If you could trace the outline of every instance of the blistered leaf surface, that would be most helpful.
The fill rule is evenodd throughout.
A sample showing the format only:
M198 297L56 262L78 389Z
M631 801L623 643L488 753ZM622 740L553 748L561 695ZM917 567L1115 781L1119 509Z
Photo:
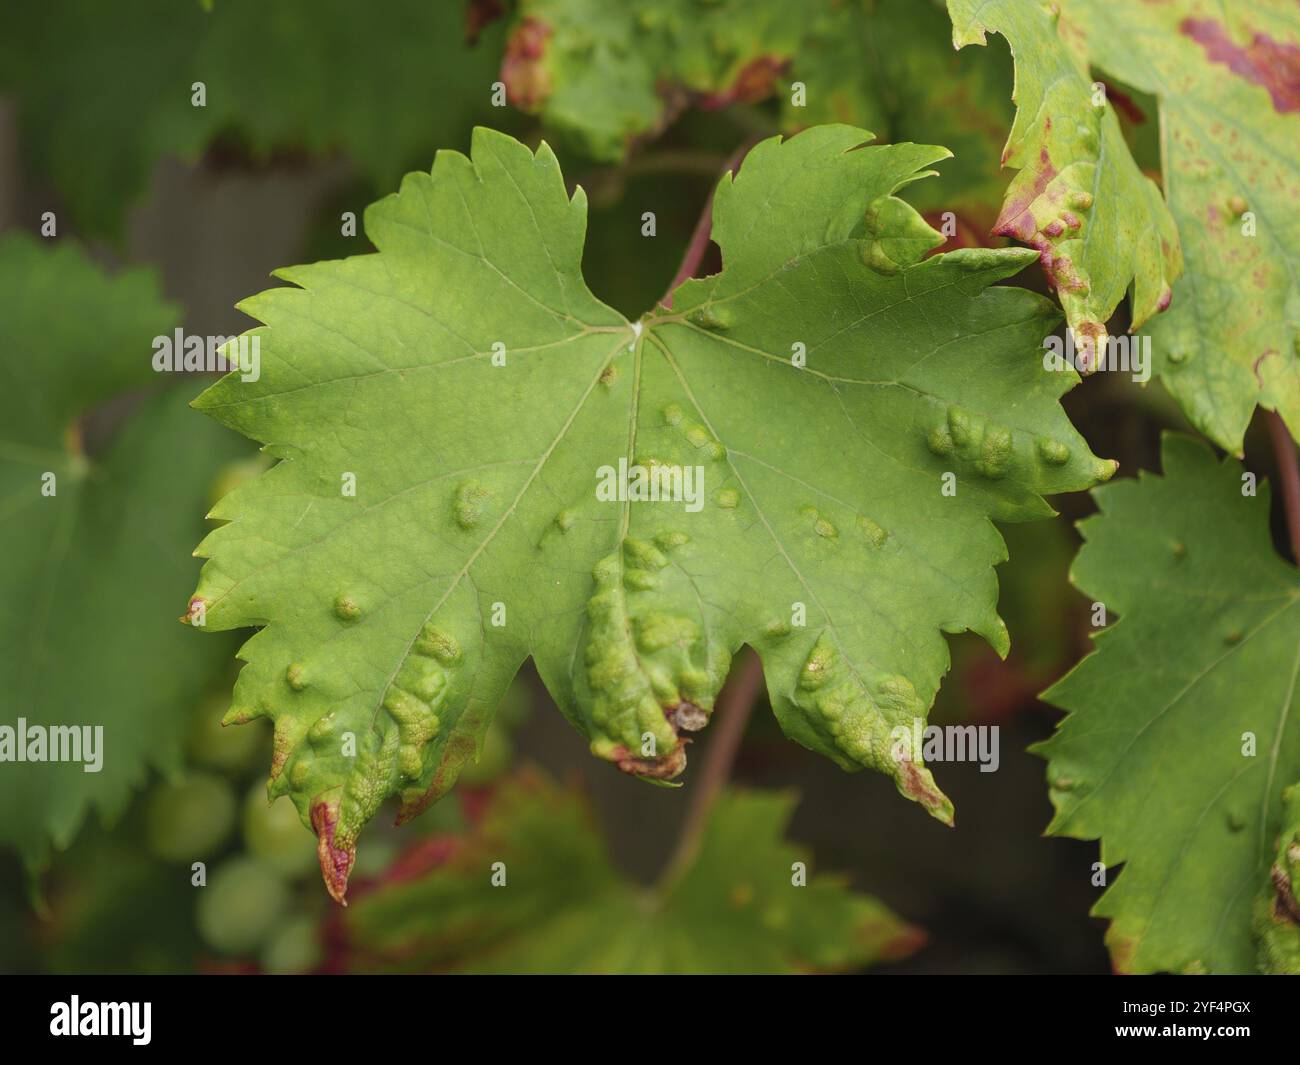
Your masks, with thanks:
M1149 322L1156 368L1196 428L1224 448L1240 455L1243 435L1257 404L1281 413L1294 436L1300 437L1300 182L1300 24L1294 3L1266 0L1232 6L1192 0L1147 5L1119 0L1068 0L1067 13L1082 29L1091 61L1106 72L1159 98L1164 184L1182 239L1187 268L1168 312Z
M1057 313L1045 299L993 283L1019 271L1030 251L965 250L920 260L940 239L895 193L947 152L919 145L864 147L865 130L830 125L761 143L717 191L712 216L723 272L681 285L671 301L631 323L592 297L580 273L586 200L567 193L554 155L479 129L470 158L449 151L367 212L366 228L379 253L281 271L291 286L267 291L242 305L260 321L261 379L225 378L198 401L211 416L267 444L280 463L221 502L197 596L212 628L264 626L247 645L230 720L275 719L274 793L289 792L319 836L327 885L341 898L360 828L392 794L406 819L446 792L475 750L502 693L527 655L595 754L638 776L669 780L685 767L688 734L704 726L736 649L748 642L762 657L773 707L788 735L846 768L873 767L943 821L952 811L909 739L898 749L892 731L924 717L949 660L942 633L973 629L1006 653L993 568L1006 554L990 519L1023 520L1051 514L1042 495L1082 488L1110 474L1071 426L1056 401L1076 377L1044 370L1039 353ZM674 501L642 501L616 483L622 467L677 487Z
M1036 0L948 0L955 47L985 43L987 32L1005 35L1015 58L1016 118L1003 153L1003 163L1017 171L1006 194L995 231L1038 248L1049 281L1056 289L1086 365L1095 366L1109 318L1132 285L1132 320L1136 327L1170 304L1173 282L1182 269L1179 235L1159 188L1139 171L1124 140L1112 106L1097 91L1085 60L1069 38L1056 10Z

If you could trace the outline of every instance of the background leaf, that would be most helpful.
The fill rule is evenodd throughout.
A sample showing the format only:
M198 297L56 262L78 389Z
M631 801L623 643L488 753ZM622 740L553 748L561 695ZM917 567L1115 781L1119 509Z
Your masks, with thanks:
M15 4L0 42L0 87L18 91L25 146L33 167L54 179L76 224L98 233L119 234L127 207L140 196L155 161L166 156L192 159L221 135L260 159L274 152L346 150L360 173L380 187L391 187L405 170L441 145L464 144L473 122L509 113L491 107L491 92L501 54L502 26L487 26L476 48L466 48L463 3L392 0L365 18L349 0L279 0L272 6L253 0L221 0L206 11L197 0L140 0L115 6L91 0L66 0L58 4ZM206 107L192 105L192 86L199 81L206 86Z
M90 774L81 763L6 763L0 773L0 809L22 814L0 818L0 840L16 847L30 865L44 860L50 842L66 847L93 805L107 818L116 815L150 767L173 766L189 721L187 709L220 671L225 643L201 640L176 623L176 602L194 573L185 548L202 529L208 488L221 464L246 450L240 439L194 417L185 402L194 389L178 385L146 399L121 428L91 454L85 450L80 416L124 389L151 381L150 346L153 336L170 332L177 311L161 301L151 274L141 271L108 278L69 244L50 248L31 238L13 235L0 243L0 291L6 292L6 313L0 316L0 393L4 405L0 463L0 506L7 544L0 563L0 724L103 726L102 770ZM42 494L43 474L55 474L56 495Z
M842 970L907 956L924 938L872 898L851 892L842 879L806 870L806 886L794 886L796 861L808 865L807 855L781 839L795 803L791 795L732 790L719 797L696 859L675 883L648 889L629 882L613 868L586 802L577 791L561 788L536 771L523 771L500 786L478 822L462 836L431 837L397 864L375 887L359 893L345 920L355 965L366 970L612 974L783 973ZM503 864L504 886L492 886L494 866Z
M1043 696L1070 713L1056 736L1043 745L1056 813L1050 832L1102 841L1101 857L1112 877L1120 862L1125 867L1093 911L1112 920L1106 939L1119 970L1247 972L1255 968L1251 905L1266 886L1281 821L1282 789L1300 775L1300 689L1300 574L1275 553L1268 532L1268 488L1261 484L1258 498L1243 497L1240 465L1216 461L1207 445L1172 433L1164 441L1164 475L1121 481L1094 492L1103 513L1080 524L1086 542L1071 572L1072 582L1122 619L1096 637L1097 650ZM1245 754L1247 733L1254 736L1255 754Z

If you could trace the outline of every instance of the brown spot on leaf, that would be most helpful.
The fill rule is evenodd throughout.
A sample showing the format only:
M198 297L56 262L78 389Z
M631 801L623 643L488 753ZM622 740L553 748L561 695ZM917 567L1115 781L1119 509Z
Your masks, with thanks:
M1243 47L1232 40L1221 23L1207 19L1185 18L1179 25L1180 32L1194 40L1201 46L1210 62L1223 64L1234 74L1267 90L1275 110L1284 113L1300 110L1300 46L1276 41L1268 35L1256 32L1249 44Z
M690 740L683 740L668 754L655 759L636 757L623 746L616 747L611 755L611 759L621 771L633 775L658 780L671 780L682 772L687 762L685 744Z
M666 711L665 716L669 723L678 733L683 731L694 732L703 729L708 722L708 713L700 707L688 701L683 701Z

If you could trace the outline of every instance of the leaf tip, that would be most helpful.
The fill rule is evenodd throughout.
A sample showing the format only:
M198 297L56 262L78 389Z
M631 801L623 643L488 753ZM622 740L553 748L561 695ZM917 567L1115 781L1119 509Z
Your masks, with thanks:
M356 855L355 843L347 842L341 844L336 839L338 819L338 803L321 800L311 806L311 821L318 838L317 851L325 887L331 898L342 906L347 906L346 895L348 881Z

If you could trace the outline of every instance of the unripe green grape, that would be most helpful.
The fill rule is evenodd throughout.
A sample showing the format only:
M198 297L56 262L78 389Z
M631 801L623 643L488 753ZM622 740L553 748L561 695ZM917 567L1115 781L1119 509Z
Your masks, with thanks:
M146 811L146 836L150 850L158 857L170 861L208 860L227 837L235 821L236 803L232 789L224 780L211 774L196 771L180 782L159 784L150 797Z
M260 783L250 790L244 805L243 826L245 840L249 851L263 860L281 876L294 877L318 870L317 844L315 837L302 823L295 806L289 798L283 796L268 805L265 789Z
M263 948L261 955L262 966L267 972L285 974L306 972L316 967L324 954L320 942L317 921L310 917L302 916L291 919L273 932Z
M197 919L200 934L213 949L226 954L242 954L257 948L270 934L288 901L288 889L281 878L257 858L240 856L226 862L214 871L207 886L201 889L198 906Z

